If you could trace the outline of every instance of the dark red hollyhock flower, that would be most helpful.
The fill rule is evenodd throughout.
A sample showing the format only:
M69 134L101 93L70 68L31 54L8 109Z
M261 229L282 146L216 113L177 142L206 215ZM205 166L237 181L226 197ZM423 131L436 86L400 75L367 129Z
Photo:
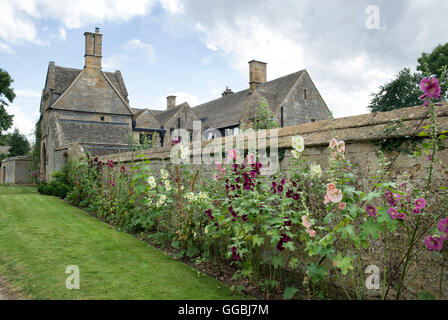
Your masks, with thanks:
M285 185L286 181L284 178L282 179L281 180L281 185Z
M236 185L236 189L239 190L240 189L240 185Z
M245 223L247 221L248 217L248 216L249 215L245 214L241 216L241 218Z
M277 186L277 190L280 194L281 193L283 192L283 187L284 186L281 185Z
M209 209L204 212L207 214L211 221L215 220L214 219L213 214L212 216L212 211L213 210Z
M283 233L282 232L281 237L280 241L285 243L290 241L291 240L290 238L286 233Z
M241 257L240 256L237 252L237 248L233 246L231 249L232 253L232 259L235 260L241 260Z
M291 219L290 221L288 217L285 217L285 221L284 222L285 226L291 226L292 224Z
M292 182L293 187L297 187L297 183L296 182Z
M241 182L241 178L239 177L237 177L235 181L237 182L235 183L240 183Z
M283 242L281 241L279 241L276 246L276 248L278 251L282 251L286 248L283 247Z
M289 198L293 197L292 196L293 191L289 189L286 193L286 197Z
M293 199L297 201L300 199L300 194L297 193L293 195Z
M96 162L98 162L98 157L95 157L93 161Z
M232 216L236 218L238 216L233 209L233 207L231 206L228 207L230 213L231 213Z
M122 165L121 168L120 172L121 170L121 173L125 173L126 170L124 165Z
M231 185L230 187L233 192L236 188L235 185Z

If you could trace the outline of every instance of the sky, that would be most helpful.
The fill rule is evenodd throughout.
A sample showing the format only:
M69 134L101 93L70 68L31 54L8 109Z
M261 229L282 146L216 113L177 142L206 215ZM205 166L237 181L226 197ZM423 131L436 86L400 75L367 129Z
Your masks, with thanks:
M248 88L249 69L248 61L255 59L267 63L267 81L304 69L307 70L335 118L367 113L371 96L379 87L392 79L402 68L409 67L413 71L422 52L431 52L437 45L448 42L448 0L333 0L141 0L0 0L0 68L8 71L14 81L12 86L17 96L7 111L14 116L14 125L32 141L35 122L39 119L39 106L49 61L54 61L57 66L80 68L84 67L84 32L99 27L103 36L103 71L121 70L128 91L131 107L141 108L166 109L166 96L177 95L177 104L186 101L192 106L218 98L227 86L235 92Z

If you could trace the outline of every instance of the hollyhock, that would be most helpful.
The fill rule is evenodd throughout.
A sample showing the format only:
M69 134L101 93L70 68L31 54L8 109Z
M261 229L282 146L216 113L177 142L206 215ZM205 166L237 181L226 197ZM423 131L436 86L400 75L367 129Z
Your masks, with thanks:
M293 199L297 201L300 199L300 194L296 193L293 195Z
M281 236L281 237L280 241L285 243L290 241L291 239L286 233L282 233Z
M212 210L210 209L206 210L205 212L208 216L211 221L215 220L214 219L214 216L212 214Z
M283 242L281 241L279 241L276 246L276 248L278 251L282 251L286 248L283 247Z
M397 219L401 220L405 220L406 216L406 214L404 213L398 213L397 218Z
M366 213L370 216L375 217L377 214L377 208L373 206L370 205L366 207Z
M286 197L288 198L291 198L293 194L293 191L289 189L288 190L286 193Z
M397 219L398 214L399 214L397 210L394 208L389 208L388 211L388 213L393 220Z
M232 162L233 160L237 160L237 151L235 148L233 149L228 150L227 155L229 160Z
M332 149L334 149L337 145L338 141L334 138L333 137L330 141L329 147Z
M419 209L424 209L426 206L426 200L424 198L420 198L416 200L415 201L415 207Z
M232 259L235 260L241 260L241 258L239 254L237 253L237 249L234 245L231 249L232 253Z
M330 201L330 200L328 196L328 194L326 194L325 197L324 204L327 205Z
M321 165L317 165L313 163L311 166L310 170L311 174L312 177L316 177L320 178L322 175L322 170L320 166Z
M428 78L426 77L421 80L420 85L420 90L424 92L424 95L421 96L420 99L423 100L427 98L429 99L433 99L434 98L438 100L442 97L441 96L440 94L441 90L438 79L434 77L433 77Z
M311 223L310 219L306 216L304 216L306 215L302 216L302 225L307 229L309 229L311 227Z
M285 221L284 222L285 226L291 226L292 224L291 219L290 221L288 217L285 217Z
M343 198L342 191L337 189L336 190L330 193L327 193L328 197L329 200L334 203L338 203L343 200L341 199Z
M327 185L327 193L331 193L335 191L336 190L337 190L335 185L334 183L330 183L328 184Z
M443 239L438 237L428 236L424 239L425 244L430 251L441 251L443 247Z
M412 211L413 214L420 214L421 212L421 210L417 208L414 208Z
M438 229L442 232L446 234L448 234L448 218L447 218L440 220L438 224Z
M316 232L313 230L309 230L309 232L308 232L310 236L311 238L312 236L312 238L316 236Z
M304 150L304 138L300 136L295 136L291 138L292 144L293 149L300 153L301 152Z
M346 203L345 202L341 202L338 204L338 208L341 210L345 209L346 207Z
M341 140L341 142L340 140L337 144L337 150L340 154L341 153L345 152L345 142Z
M245 214L241 216L242 221L246 222L248 218L248 216L249 215Z
M283 192L283 187L284 186L281 185L277 186L277 190L280 194L281 193Z

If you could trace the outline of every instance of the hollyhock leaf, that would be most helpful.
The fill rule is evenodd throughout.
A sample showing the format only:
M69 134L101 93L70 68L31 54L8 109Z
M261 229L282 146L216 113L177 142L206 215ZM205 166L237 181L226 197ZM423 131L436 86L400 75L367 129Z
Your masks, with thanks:
M278 256L274 256L276 257L273 257L271 262L275 269L276 269L281 265L283 264L283 258Z
M379 237L379 233L384 232L384 228L385 227L380 224L373 221L373 219L366 219L368 220L364 222L360 225L360 229L362 229L361 235L366 237L371 236L373 240L377 240Z
M338 253L336 257L335 257L333 261L336 266L341 269L341 270L344 276L345 275L348 273L348 270L353 270L352 259L351 257L344 257L340 254L342 253Z
M286 288L285 289L283 294L283 298L288 299L292 299L298 290L297 288L292 287L288 287Z
M295 250L294 243L292 241L288 241L290 242L283 243L283 247L290 250L290 251L294 251Z
M260 246L264 244L264 238L257 236L259 235L254 235L252 239L254 246Z
M341 231L341 235L342 239L352 238L352 237L356 236L355 230L351 224L347 224L349 225L344 226Z
M309 270L309 275L313 283L316 283L321 281L325 279L327 273L327 269L323 266L316 263L311 263L308 270Z
M369 192L363 199L363 201L370 202L374 199L377 198L381 197L381 192L379 191L372 191L374 192Z

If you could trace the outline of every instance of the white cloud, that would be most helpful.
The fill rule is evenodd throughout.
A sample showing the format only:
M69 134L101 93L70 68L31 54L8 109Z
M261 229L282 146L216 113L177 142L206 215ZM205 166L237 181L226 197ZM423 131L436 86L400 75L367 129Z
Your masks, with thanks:
M33 90L29 90L17 89L13 91L16 95L16 98L41 98L41 92Z
M132 39L124 43L121 47L121 52L103 59L103 67L106 69L117 69L124 65L122 64L136 62L150 63L154 62L156 58L154 47L150 44L142 42L140 39Z
M66 40L66 36L67 34L65 29L61 27L60 29L59 27L58 33L59 31L59 36L60 36L62 40Z
M176 14L183 13L183 7L182 3L178 0L160 0L160 1L162 8L169 12L173 14Z
M11 104L5 107L8 114L14 115L13 122L13 128L16 128L23 134L31 141L34 141L34 134L35 120L37 120L38 114L31 115L25 112L22 107L16 104ZM13 129L7 131L12 133ZM33 121L32 117L36 118Z
M15 52L10 45L7 44L0 41L0 51L6 52L11 54L15 54Z
M160 96L157 101L156 104L155 109L162 110L166 110L167 106L167 101L166 96L172 95L176 96L176 105L178 105L185 102L188 102L189 106L193 107L199 104L200 103L198 98L194 95L181 91L177 91L175 92L171 92L169 93L165 96Z

